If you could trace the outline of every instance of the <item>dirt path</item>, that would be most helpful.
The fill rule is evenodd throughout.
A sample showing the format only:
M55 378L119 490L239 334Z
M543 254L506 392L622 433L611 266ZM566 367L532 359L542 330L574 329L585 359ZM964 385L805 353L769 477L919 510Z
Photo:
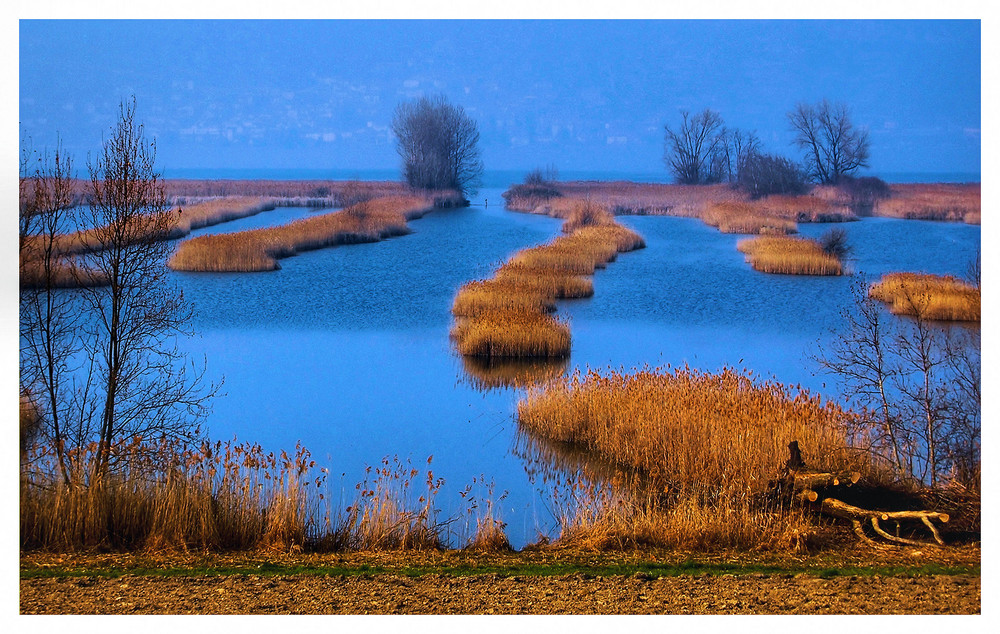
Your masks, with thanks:
M20 580L20 613L25 614L582 614L975 614L980 612L981 585L979 576L952 575L903 577L835 577L826 579L811 575L746 575L653 577L646 575L595 577L579 574L552 577L480 575L456 576L435 574L413 577L390 574L370 576L314 575L267 576L245 575L174 577L129 575L117 578L87 577L27 579Z

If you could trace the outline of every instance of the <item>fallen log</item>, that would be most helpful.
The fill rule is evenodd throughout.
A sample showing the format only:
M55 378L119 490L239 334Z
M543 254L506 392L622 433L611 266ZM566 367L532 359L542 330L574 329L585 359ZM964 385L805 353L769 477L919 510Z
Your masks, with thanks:
M803 460L797 441L789 443L790 458L785 464L783 481L781 487L787 497L804 504L817 504L819 512L829 516L850 521L856 535L867 543L882 547L865 533L864 527L867 523L878 536L890 542L915 546L926 546L930 543L899 536L900 523L906 521L919 521L928 528L937 544L946 545L932 520L945 524L951 519L947 513L923 510L907 510L891 511L863 508L846 503L829 494L832 487L852 486L860 482L861 474L855 471L831 472L810 471ZM895 521L897 534L893 535L884 529L880 522Z
M937 543L944 546L944 542L930 520L936 519L942 523L947 523L950 519L949 514L930 511L886 511L863 509L843 502L834 498L826 497L820 503L820 511L830 516L862 522L869 521L876 533L889 540L910 545L923 545L925 543L888 534L879 526L879 520L888 521L920 520L923 524L929 528Z

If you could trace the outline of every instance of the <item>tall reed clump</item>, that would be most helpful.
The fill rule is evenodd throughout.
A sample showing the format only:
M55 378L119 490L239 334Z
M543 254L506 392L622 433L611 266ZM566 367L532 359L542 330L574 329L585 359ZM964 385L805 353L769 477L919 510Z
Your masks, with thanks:
M277 259L291 256L304 251L339 245L379 241L385 238L410 233L407 220L422 216L433 208L430 200L412 196L400 196L364 201L342 210L292 222L284 226L226 234L202 236L182 242L167 263L171 269L183 271L222 272L242 272L271 271L280 268Z
M800 530L802 521L794 512L767 501L770 482L778 477L788 457L788 443L797 439L811 468L871 470L863 454L850 451L847 430L855 415L800 389L793 389L774 382L760 382L728 368L717 373L670 367L622 373L615 371L578 373L529 389L516 408L519 424L533 434L578 448L636 476L609 487L577 482L572 484L578 510L568 515L563 528L569 534L597 528L603 536L685 547L760 547L788 542L790 532Z
M315 545L318 551L345 551L416 550L439 549L444 548L443 525L437 521L437 513L434 507L434 500L444 482L439 478L435 478L430 468L433 456L427 458L427 470L423 471L414 467L409 459L403 460L397 457L383 459L380 466L366 468L366 480L356 486L356 500L341 513L332 515L337 518L329 523ZM423 489L419 489L419 476L423 477Z
M952 276L900 272L887 274L869 288L869 293L871 297L890 305L890 310L893 314L919 316L925 319L947 321L981 321L981 289Z
M577 201L563 229L571 232L543 245L519 251L499 268L491 279L472 281L459 288L451 309L457 320L451 334L461 355L486 359L565 358L571 350L569 325L552 315L556 300L587 297L593 294L593 285L588 276L615 259L618 253L644 247L644 241L638 234L616 223L607 209L585 201Z
M188 446L170 441L151 443L135 438L115 448L116 469L98 480L90 479L89 465L93 460L94 446L72 453L69 481L56 473L51 453L35 448L22 470L20 515L21 547L66 550L105 548L126 550L199 548L216 550L302 547L311 525L310 510L326 474L310 475L315 465L305 449L297 445L294 455L266 453L257 445L219 443Z
M420 471L404 460L386 458L377 469L368 468L365 481L357 485L357 499L347 508L333 508L325 494L328 470L317 467L308 450L297 444L294 452L266 453L259 445L233 442L190 445L175 441L148 442L136 437L114 448L115 469L96 480L90 476L95 447L69 452L68 478L62 475L51 450L35 446L22 453L20 493L20 548L69 552L99 548L123 551L200 549L210 551L304 550L328 551L442 548L445 522L439 522L433 500L444 483L429 470ZM426 476L422 491L417 477Z
M738 250L746 255L746 259L755 270L767 273L809 275L843 275L843 266L841 260L834 255L824 250L818 241L806 238L783 236L762 236L740 241L737 246Z

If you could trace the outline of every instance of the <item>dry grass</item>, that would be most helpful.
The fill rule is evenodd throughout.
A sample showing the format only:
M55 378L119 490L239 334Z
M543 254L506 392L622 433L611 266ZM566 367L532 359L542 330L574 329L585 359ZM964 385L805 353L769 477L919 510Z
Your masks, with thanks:
M707 205L716 202L745 199L743 195L726 185L698 186L644 183L637 183L625 181L564 181L551 184L561 197L539 199L535 197L507 196L507 208L512 210L566 217L571 209L573 200L588 200L605 207L614 215L661 215L699 217ZM512 188L511 192L516 194L516 189Z
M708 205L701 217L704 222L724 233L751 234L788 234L797 232L797 225L794 220L769 214L756 203L745 201L738 202L724 202Z
M618 253L644 247L641 236L615 223L609 211L588 201L567 201L570 209L564 229L571 232L546 244L520 251L499 268L491 279L467 282L456 294L452 308L457 321L451 333L460 354L489 360L527 358L564 359L570 352L570 331L567 324L552 316L556 300L587 297L593 294L593 283L587 276L614 259Z
M746 254L746 259L755 270L768 273L807 275L843 275L842 261L823 250L818 241L806 238L783 236L762 236L740 241L737 246L738 250Z
M562 525L566 540L591 540L596 548L608 540L695 547L759 547L787 541L803 526L796 514L763 504L771 481L779 476L788 455L787 443L797 439L811 468L871 470L864 459L849 450L845 426L854 415L801 390L794 390L773 382L759 382L729 369L713 374L689 369L646 369L627 374L617 372L577 374L530 388L517 407L521 427L556 442L568 444L633 475L608 487L574 481L567 487L574 501Z
M265 453L257 444L206 443L193 447L174 442L148 443L136 438L115 448L119 468L99 481L88 481L86 476L94 448L70 454L73 480L68 485L57 475L51 454L36 447L22 463L20 519L22 549L43 549L61 552L96 549L131 550L268 550L295 551L305 548L328 551L441 548L444 524L438 523L433 499L443 484L430 470L417 470L407 461L385 459L357 488L356 500L346 508L334 509L324 494L327 470L317 468L308 451L299 445L293 454ZM416 476L425 477L425 489L416 486Z
M525 311L489 310L471 317L460 319L450 332L460 354L485 359L510 358L562 358L568 356L571 348L570 331L568 324L548 314Z
M964 184L950 184L939 183L935 184L891 184L892 198L878 201L875 207L875 215L896 218L955 221L962 221L972 224L979 224L981 216L981 187L980 183Z
M22 471L21 494L21 547L69 551L99 547L130 550L195 547L213 549L289 548L304 543L308 526L307 508L322 477L315 479L308 474L314 465L307 451L299 447L294 455L265 454L259 446L215 443L189 448L170 442L151 444L136 440L116 447L115 458L123 467L98 481L87 481L87 465L92 463L94 447L71 455L73 481L67 484L45 468L52 457L36 450L30 463L35 472Z
M283 226L235 233L203 236L182 242L168 262L169 268L184 271L245 272L276 270L279 266L276 259L292 256L303 251L344 244L371 242L408 233L407 220L421 216L432 208L431 200L415 197L392 197L363 202L342 210L292 222Z
M889 273L869 288L869 295L878 300L889 304L891 312L898 315L919 315L924 319L950 321L981 321L981 290L955 277L914 273Z
M102 273L79 264L74 257L56 257L47 270L44 261L36 259L26 259L20 263L20 289L65 288L74 288L104 286L108 284L107 276Z

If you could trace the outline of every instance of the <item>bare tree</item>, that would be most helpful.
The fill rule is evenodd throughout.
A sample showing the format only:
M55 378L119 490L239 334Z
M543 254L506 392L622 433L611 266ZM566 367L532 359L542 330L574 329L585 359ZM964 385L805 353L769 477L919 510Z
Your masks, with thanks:
M69 229L73 219L74 196L72 162L58 142L53 154L36 152L22 142L19 223L19 262L21 285L19 296L20 320L20 391L34 415L28 418L38 426L24 440L31 441L38 434L54 450L63 481L70 481L66 451L80 442L80 435L70 422L75 419L71 405L74 383L71 372L74 355L80 349L79 326L79 304L71 293L61 290L66 269L57 250L57 237Z
M718 156L723 165L719 171L723 173L726 181L737 182L740 166L746 163L751 157L759 155L760 151L760 140L754 132L746 132L739 129L728 129L723 130L723 139Z
M483 170L478 143L480 137L477 123L467 115L461 106L452 106L442 95L432 98L425 97L413 102L405 102L398 105L393 120L392 129L397 138L397 150L403 161L403 176L407 183L414 187L428 189L452 189L465 193L476 190Z
M135 121L135 99L121 104L119 119L97 157L87 161L90 173L90 224L95 227L92 266L109 280L106 287L83 289L82 296L90 311L86 346L100 403L94 424L98 446L93 472L98 478L112 466L115 442L128 437L190 437L198 432L197 422L206 412L207 400L216 389L202 387L203 372L197 372L177 346L177 337L186 334L185 325L190 313L180 292L169 282L165 261L172 246L161 238L173 227L160 175L155 171L155 141L147 143L143 126Z
M868 131L855 128L851 121L847 107L842 104L833 104L825 100L816 105L800 104L787 116L795 135L794 143L804 151L804 160L811 178L822 184L835 184L841 176L851 174L861 167L867 167L870 153Z
M862 278L854 288L854 305L844 312L846 327L835 335L830 351L821 349L814 358L820 366L840 379L842 395L864 413L858 438L868 438L872 452L883 457L900 478L937 486L946 474L954 481L973 489L979 490L980 425L981 415L980 340L978 330L932 323L923 316L928 298L915 292L906 295L916 316L903 318L890 315L880 303L869 296L867 284Z
M700 184L718 182L722 178L720 155L725 142L725 130L721 114L706 108L700 113L693 116L687 111L681 111L682 123L676 131L665 125L665 144L664 161L674 175L677 182L683 184Z

